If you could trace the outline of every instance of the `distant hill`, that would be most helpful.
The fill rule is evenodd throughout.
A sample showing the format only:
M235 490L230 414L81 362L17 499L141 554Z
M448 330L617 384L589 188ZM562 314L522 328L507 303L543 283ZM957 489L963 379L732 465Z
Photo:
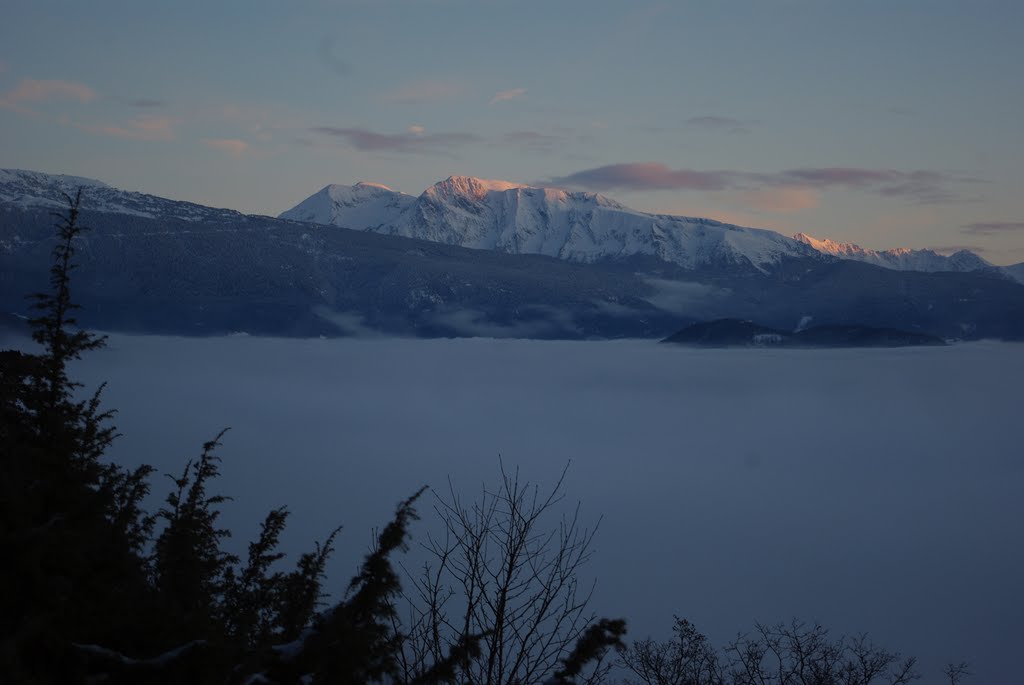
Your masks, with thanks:
M843 347L874 347L941 346L946 344L944 340L933 335L911 332L890 328L881 328L859 325L833 325L817 326L790 332L756 324L750 321L733 319L721 319L713 321L695 323L664 339L664 343L713 347Z

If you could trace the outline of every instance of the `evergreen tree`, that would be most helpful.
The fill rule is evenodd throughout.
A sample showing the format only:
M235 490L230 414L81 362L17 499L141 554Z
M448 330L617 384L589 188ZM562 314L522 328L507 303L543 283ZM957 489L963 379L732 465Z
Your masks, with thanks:
M150 466L129 470L103 459L117 432L100 402L102 387L85 399L78 399L83 387L69 378L68 363L105 344L105 338L77 329L70 289L76 243L82 232L80 191L60 218L50 278L52 292L33 295L39 315L29 320L40 354L0 351L0 469L0 546L6 557L0 568L0 601L0 671L6 681L34 683L99 681L118 683L314 682L347 684L402 681L414 685L453 683L480 654L487 631L462 635L429 664L411 672L400 667L405 640L394 604L401 584L390 557L406 547L421 490L401 503L349 585L344 599L320 614L325 565L332 552L337 528L287 574L278 568L283 555L276 551L289 514L284 507L269 511L244 563L221 547L230 532L218 526L220 507L231 498L209 492L221 462L215 451L224 432L205 444L199 458L186 464L156 516L149 515L141 505L149 490ZM601 658L609 646L618 646L623 623L602 621L587 630L556 676L566 685L578 682L581 665Z
M33 338L43 349L38 355L8 351L0 355L0 436L3 440L0 468L4 474L0 498L0 548L6 551L0 582L7 590L0 601L0 670L15 680L44 682L60 677L73 681L80 675L83 666L72 645L100 641L128 649L137 643L138 634L123 630L148 603L145 564L140 552L153 524L140 505L148 490L146 465L131 472L101 459L117 433L110 421L112 413L100 407L102 387L85 400L77 399L81 386L68 378L67 365L85 352L103 346L105 339L77 329L69 286L77 240L84 229L79 225L81 193L68 198L68 213L59 217L50 278L51 292L32 295L38 315L30 320Z

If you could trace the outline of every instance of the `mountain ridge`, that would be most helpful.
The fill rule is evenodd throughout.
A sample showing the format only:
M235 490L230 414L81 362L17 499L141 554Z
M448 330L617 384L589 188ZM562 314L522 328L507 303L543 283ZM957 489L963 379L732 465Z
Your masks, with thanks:
M278 217L423 239L477 249L497 250L514 254L543 254L571 261L590 262L647 254L686 268L731 265L768 273L785 257L835 258L859 261L890 269L931 272L991 271L1024 283L1024 271L1011 267L998 267L966 249L947 256L932 251L901 248L880 251L863 248L853 243L819 239L802 232L790 238L776 231L738 226L704 218L648 213L632 209L604 195L465 176L453 175L414 196L375 184L372 196L360 191L365 182L350 186L331 184ZM384 203L385 210L374 209Z
M886 250L878 250L863 248L855 243L816 238L801 232L794 235L794 239L809 245L820 252L841 258L860 261L891 269L934 272L935 271L953 271L964 272L999 268L969 250L961 249L949 255L943 255L929 249L894 248Z
M994 272L932 273L893 270L851 260L784 255L763 271L728 258L686 266L664 260L655 249L619 254L611 258L573 261L552 248L550 255L472 248L395 234L240 214L92 184L84 191L81 221L90 228L79 242L75 291L83 325L111 330L215 336L236 331L267 335L391 335L562 338L664 337L688 322L726 318L752 319L786 331L806 320L819 325L858 325L935 334L945 338L1024 340L1024 286ZM8 172L0 186L0 311L30 315L24 294L44 290L53 244L53 215L74 180L26 172ZM614 203L597 196L548 189L477 187L454 181L414 207L448 231L447 214L466 221L535 212L563 202L562 213ZM695 220L688 230L709 234L711 248L731 240L758 240L769 232L744 232L707 220ZM395 191L363 183L356 197L344 189L325 187L325 194L363 207L362 195L387 202L395 199ZM529 235L513 230L505 236L483 233L485 238L548 240L546 232ZM609 206L610 216L633 222L632 215ZM572 230L587 228L585 217L576 215L577 225L562 224Z
M541 254L580 263L642 255L651 256L691 269L707 266L727 266L766 273L784 257L817 257L821 254L803 244L772 231L735 226L709 219L638 212L600 194L454 175L432 185L415 197L394 191L378 191L371 199L356 191L356 186L328 186L278 217L422 239L476 249L489 249L515 254ZM379 204L388 192L387 213L366 211L370 203ZM339 198L326 205L327 195Z

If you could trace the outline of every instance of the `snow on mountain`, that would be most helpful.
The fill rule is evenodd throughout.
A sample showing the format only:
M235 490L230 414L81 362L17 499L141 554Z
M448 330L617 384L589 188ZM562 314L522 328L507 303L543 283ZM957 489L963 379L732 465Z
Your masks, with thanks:
M1024 262L1004 267L1003 266L1003 271L1008 274L1012 278L1020 283L1024 284Z
M416 201L414 197L393 190L383 185L365 182L361 182L352 186L336 185L328 185L292 209L281 214L279 218L323 224L345 226L356 225L370 227L391 223L410 205Z
M856 244L839 242L828 239L817 239L803 233L796 233L794 239L806 244L822 253L845 259L860 261L891 269L929 272L948 271L966 272L996 268L992 264L970 251L961 250L947 256L928 249L918 250L901 248L879 251L863 248Z
M786 256L830 257L857 260L896 270L969 272L979 270L996 271L1024 284L1024 264L998 268L966 249L947 256L928 250L897 249L882 251L869 250L850 243L816 239L801 232L791 239L773 231L734 226L709 219L642 213L601 195L454 175L432 186L416 198L375 183L361 182L352 186L328 185L279 217L513 254L541 254L579 263L647 254L687 268L751 266L765 273ZM64 196L82 188L84 210L150 218L168 218L193 222L248 222L251 218L239 212L117 189L91 178L0 168L0 204L25 209L61 210L67 205Z
M377 185L328 186L279 217L329 224L347 228L408 237L461 246L517 254L540 254L578 262L590 262L645 254L689 268L712 266L748 265L765 272L786 256L818 256L817 252L805 244L772 231L734 226L707 219L649 214L632 210L602 195L459 176L454 176L433 185L416 198Z
M147 218L168 217L192 222L205 221L231 221L244 220L245 215L233 210L219 209L182 201L176 201L146 194L116 189L98 180L68 175L56 175L17 169L0 169L0 203L24 209L34 208L53 210L62 210L68 205L64 195L73 195L82 188L82 209L91 211L138 216Z

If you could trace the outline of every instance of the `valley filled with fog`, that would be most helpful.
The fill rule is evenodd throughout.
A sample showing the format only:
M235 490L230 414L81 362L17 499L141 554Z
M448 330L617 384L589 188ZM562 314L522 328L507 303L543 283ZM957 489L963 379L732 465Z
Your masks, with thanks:
M584 522L600 523L587 573L598 579L592 607L601 614L628 618L630 638L668 637L674 614L687 618L719 644L762 623L797 618L820 621L837 633L869 632L877 644L918 656L929 683L946 662L971 661L979 683L1000 682L1018 670L1017 655L1024 636L1020 579L1024 577L1024 460L1021 447L1020 379L1024 378L1024 345L982 342L939 348L867 350L696 350L641 341L559 342L477 339L431 340L380 339L307 340L237 337L198 339L118 336L74 366L71 374L91 388L106 380L105 406L116 409L121 434L110 454L127 465L148 462L173 475L225 426L220 491L236 498L225 505L221 523L234 531L235 550L243 552L267 509L287 504L293 514L283 542L291 560L339 524L344 525L330 572L336 595L397 503L425 483L444 491L449 481L467 500L498 477L499 460L543 488L552 486L568 461L567 506L580 502ZM413 533L421 537L433 524L429 497ZM169 481L154 476L154 503L165 494Z

